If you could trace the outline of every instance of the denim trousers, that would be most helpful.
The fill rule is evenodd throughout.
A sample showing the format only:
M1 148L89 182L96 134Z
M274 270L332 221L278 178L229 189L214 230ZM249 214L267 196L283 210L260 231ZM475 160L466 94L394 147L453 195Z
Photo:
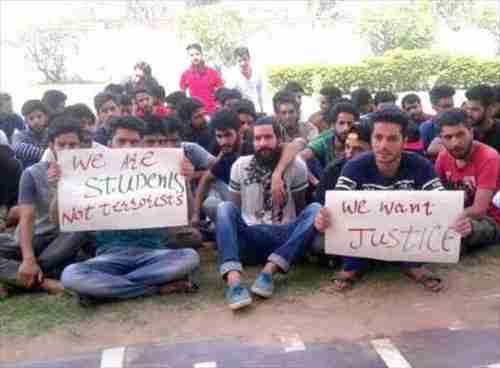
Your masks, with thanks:
M148 295L156 294L161 286L173 281L184 279L192 280L198 271L200 260L198 253L194 250L189 248L179 249L149 249L138 247L115 247L87 261L70 265L64 269L61 280L65 288L72 290L79 294L101 299L125 299Z
M262 264L268 261L278 266L282 272L288 272L290 266L298 257L303 255L318 232L314 227L314 220L321 207L319 203L313 203L306 207L295 220L287 224L274 225L268 224L248 225L242 217L241 210L231 202L224 202L219 205L217 213L216 234L219 258L220 272L223 277L230 271L242 271L242 262L249 265Z

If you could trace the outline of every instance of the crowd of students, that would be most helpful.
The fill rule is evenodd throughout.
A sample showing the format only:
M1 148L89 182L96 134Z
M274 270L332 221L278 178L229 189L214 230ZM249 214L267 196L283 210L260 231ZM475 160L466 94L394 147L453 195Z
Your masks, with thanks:
M404 96L400 107L396 104L397 96L388 90L374 94L363 88L352 91L347 98L345 92L330 84L320 90L320 110L304 119L300 101L305 90L297 82L290 81L272 97L274 112L264 113L263 79L253 67L247 47L234 50L238 65L231 76L223 76L204 64L201 45L193 44L186 47L192 64L180 77L179 90L168 94L152 75L151 67L142 61L135 65L135 78L124 84L110 84L94 98L95 115L90 107L81 103L65 106L66 94L56 90L47 91L40 100L27 100L21 108L22 118L13 112L10 95L3 93L0 97L0 171L4 173L0 188L0 295L5 297L16 288L44 290L55 293L71 290L83 305L155 294L195 291L200 286L197 277L200 261L197 251L204 239L215 239L221 278L226 282L225 296L228 306L234 310L252 304L252 294L265 298L273 296L273 274L287 272L294 263L312 254L323 263L341 262L341 269L333 275L334 288L342 292L355 284L370 263L368 259L325 255L323 234L334 220L325 205L325 192L342 190L463 190L465 194L464 212L452 226L462 236L462 250L500 242L500 201L497 192L500 187L500 87L481 84L466 90L467 101L458 109L454 103L454 88L444 85L436 86L428 93L435 115L424 114L419 96L411 93ZM179 169L188 184L188 227L64 233L58 230L57 186L62 173L56 159L59 151L77 148L104 150L133 147L182 148L184 156ZM440 291L443 286L442 279L423 264L401 262L402 272L430 291ZM249 290L242 283L243 265L264 265Z

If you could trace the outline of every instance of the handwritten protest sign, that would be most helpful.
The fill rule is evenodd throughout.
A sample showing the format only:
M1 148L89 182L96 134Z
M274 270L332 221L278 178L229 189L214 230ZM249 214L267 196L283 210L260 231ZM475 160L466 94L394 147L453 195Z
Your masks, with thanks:
M62 173L58 188L59 221L62 231L79 231L123 229L135 229L187 225L187 199L185 178L179 174L182 149L117 149L103 150L79 149L60 151L58 161Z
M332 225L325 234L326 253L332 254L392 261L456 263L459 259L460 247L460 235L449 228L463 210L463 192L459 191L330 191L326 193L326 205L332 217Z

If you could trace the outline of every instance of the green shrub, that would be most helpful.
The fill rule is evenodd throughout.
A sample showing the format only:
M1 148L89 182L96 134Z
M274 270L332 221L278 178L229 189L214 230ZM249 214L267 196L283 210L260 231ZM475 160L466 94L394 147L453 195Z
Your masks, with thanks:
M329 83L335 85L347 93L359 87L365 87L373 91L384 90L390 90L395 92L428 90L436 83L442 84L447 83L458 89L466 88L478 83L500 83L500 60L494 59L482 59L466 56L454 56L429 50L405 50L398 49L390 51L379 57L368 57L359 64L349 65L316 64L281 66L271 67L268 71L268 79L272 89L276 91L283 87L287 81L293 80L299 82L308 94L315 92L313 87L318 80L323 84Z

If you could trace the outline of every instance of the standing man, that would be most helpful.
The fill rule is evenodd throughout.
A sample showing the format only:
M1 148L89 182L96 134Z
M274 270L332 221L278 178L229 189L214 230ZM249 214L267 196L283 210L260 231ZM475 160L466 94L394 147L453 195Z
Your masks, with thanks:
M228 88L234 88L241 92L243 98L247 99L252 101L256 107L258 107L260 113L264 112L263 104L264 96L263 98L264 83L262 75L251 65L251 60L249 50L247 47L240 47L235 50L234 54L239 68L232 73L231 78L228 84Z
M194 43L187 46L187 51L191 61L191 67L181 74L180 85L180 89L183 91L188 91L191 97L195 97L201 100L205 107L205 112L209 114L214 112L216 109L216 103L214 94L216 90L224 85L224 84L220 76L216 70L206 66L205 62L203 59L202 49L201 45L197 43Z

